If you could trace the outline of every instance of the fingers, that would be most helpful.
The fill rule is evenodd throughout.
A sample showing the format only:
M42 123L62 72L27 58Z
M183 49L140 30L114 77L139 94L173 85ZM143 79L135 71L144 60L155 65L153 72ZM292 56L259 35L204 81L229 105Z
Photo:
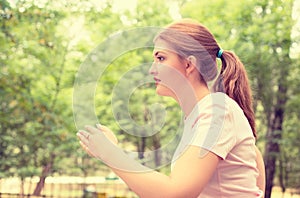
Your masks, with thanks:
M116 144L114 145L118 144L118 140L114 134L109 128L105 126L100 124L96 124L96 126L100 131L104 133L107 138L114 144Z
M102 125L100 124L96 124L96 126L100 131L102 127Z
M87 146L89 141L90 135L88 132L83 131L79 131L77 134L77 136L84 145Z
M112 132L109 128L105 126L100 124L96 124L97 130L98 128L101 132L112 133Z
M89 156L94 157L96 156L94 155L93 155L87 146L81 141L79 141L79 142L81 146L85 151L86 152L87 152Z
M99 124L96 125L99 130L103 132L105 132L109 131L110 133L110 129L107 127L103 125Z
M90 126L85 126L85 130L79 130L77 134L78 137L80 141L79 143L86 153L88 153L91 157L95 157L100 159L103 157L101 157L103 152L106 153L105 151L110 148L113 144L116 145L118 141L117 140L114 134L108 128L98 124L97 123L96 127Z
M100 130L99 129L92 126L87 125L86 127L85 125L85 129L91 133L91 134L95 134L100 132Z
M95 157L89 149L88 147L88 143L90 135L90 134L84 131L80 131L77 133L77 137L78 136L80 140L79 142L81 146L88 154L89 155L92 157Z

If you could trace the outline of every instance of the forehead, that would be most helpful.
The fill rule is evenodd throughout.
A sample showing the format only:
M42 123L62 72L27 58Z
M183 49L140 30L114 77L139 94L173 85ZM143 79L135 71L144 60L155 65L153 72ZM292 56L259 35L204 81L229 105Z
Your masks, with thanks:
M167 53L176 53L176 52L170 44L165 41L161 39L159 39L155 41L154 46L153 54L154 54L158 52L162 52L160 51Z

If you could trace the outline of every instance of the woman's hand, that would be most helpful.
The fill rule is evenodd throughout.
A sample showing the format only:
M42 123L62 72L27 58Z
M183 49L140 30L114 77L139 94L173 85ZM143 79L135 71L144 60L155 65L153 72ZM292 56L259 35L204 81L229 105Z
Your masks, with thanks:
M111 156L112 158L114 154L113 152L116 150L117 146L115 145L118 143L117 139L113 132L106 127L101 125L97 125L97 128L91 126L87 126L85 127L86 131L84 130L80 130L77 134L77 135L80 140L80 144L81 146L90 156L95 157L105 162L107 162Z
M97 124L96 123L97 129L98 129L105 134L105 135L110 141L116 145L118 144L118 140L112 131L107 127L103 125Z

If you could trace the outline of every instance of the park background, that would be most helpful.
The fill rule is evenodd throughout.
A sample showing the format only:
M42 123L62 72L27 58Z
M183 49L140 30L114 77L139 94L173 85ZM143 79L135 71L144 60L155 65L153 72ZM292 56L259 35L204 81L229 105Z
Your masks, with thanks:
M73 119L72 98L74 82L78 69L89 53L113 34L130 28L154 26L162 27L176 19L185 18L193 18L207 26L215 35L222 48L233 51L240 57L248 72L253 92L255 110L257 121L258 140L257 144L264 156L267 178L266 197L299 197L300 189L300 60L300 2L296 0L250 0L236 1L214 0L207 1L191 0L136 0L120 1L98 0L72 0L68 1L56 0L0 0L0 170L0 195L9 197L27 195L58 197L89 197L88 192L98 192L98 197L135 197L133 193L100 162L87 156L80 147L75 134L77 130ZM141 124L149 123L151 119L151 103L163 103L168 112L165 118L166 126L158 133L150 137L130 136L117 125L111 110L111 93L120 76L133 66L152 61L152 50L138 49L125 53L110 64L95 93L95 109L100 122L110 127L118 137L121 146L139 151L139 159L143 159L145 151L154 150L167 143L172 132L177 130L181 114L175 101L155 96L155 84L148 84L141 87L133 94L129 104L132 119ZM163 156L158 154L154 162L159 164ZM169 165L158 170L168 174Z

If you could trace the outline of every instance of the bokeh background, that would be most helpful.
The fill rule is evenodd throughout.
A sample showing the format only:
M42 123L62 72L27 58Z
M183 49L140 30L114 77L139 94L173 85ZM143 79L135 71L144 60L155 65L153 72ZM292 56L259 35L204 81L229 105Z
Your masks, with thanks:
M102 163L89 157L80 149L76 135L77 130L73 117L73 87L78 69L90 52L112 35L123 30L148 26L163 27L174 20L182 18L193 18L204 24L213 32L223 49L234 51L246 66L252 86L259 138L257 144L264 156L267 176L266 198L289 197L299 197L300 191L300 22L300 0L250 0L236 1L214 0L207 1L189 0L74 0L67 1L57 0L0 0L0 189L0 197L137 197L134 193ZM181 112L173 100L156 96L154 84L146 84L137 88L127 104L120 100L118 105L128 105L132 119L141 124L146 124L155 119L165 119L165 125L160 132L148 137L130 135L116 124L111 105L112 91L122 75L135 66L152 61L152 49L136 49L125 53L110 63L99 81L95 95L95 111L101 123L110 127L118 137L120 146L139 153L137 157L143 162L145 151L156 150L167 143L177 130L181 119ZM162 103L167 112L164 118L156 117L150 104ZM156 153L153 163L160 164L166 156ZM169 166L164 166L158 170L169 174ZM126 94L126 88L119 90L119 95ZM133 75L132 82L139 78ZM125 121L129 128L132 123Z

